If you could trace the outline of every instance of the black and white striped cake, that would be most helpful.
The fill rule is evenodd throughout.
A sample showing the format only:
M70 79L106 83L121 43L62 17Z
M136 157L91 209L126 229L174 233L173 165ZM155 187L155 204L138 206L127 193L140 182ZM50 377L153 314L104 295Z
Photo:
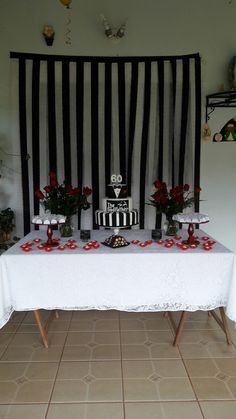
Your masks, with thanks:
M109 227L127 227L138 224L139 222L139 215L138 210L133 209L132 211L120 211L108 212L101 210L97 210L95 213L95 219L96 223L100 226Z
M116 227L128 227L139 223L139 214L137 210L133 209L133 205L132 198L127 196L127 185L121 183L122 179L121 175L111 175L111 183L107 188L109 196L102 199L102 209L95 211L95 221L99 226L115 228Z

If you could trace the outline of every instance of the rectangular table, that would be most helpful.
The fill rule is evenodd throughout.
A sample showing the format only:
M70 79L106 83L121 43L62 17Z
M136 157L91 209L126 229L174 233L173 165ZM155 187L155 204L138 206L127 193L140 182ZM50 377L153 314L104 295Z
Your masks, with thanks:
M89 310L93 309L104 310L114 309L124 311L191 311L202 310L209 311L219 307L225 307L227 316L236 322L236 255L219 243L215 244L212 251L204 251L201 244L197 249L180 250L175 244L172 248L167 248L163 245L159 245L155 242L145 247L132 244L126 247L115 249L111 249L102 245L97 249L86 251L81 247L85 244L79 240L79 232L74 233L73 237L77 242L78 247L74 250L67 249L63 252L55 248L50 254L38 249L36 243L30 253L23 252L20 246L37 238L46 239L46 233L42 231L30 233L14 246L2 255L0 259L0 328L6 323L14 310L20 311L44 309L81 310ZM136 238L142 242L151 238L151 231L141 230L127 230L121 233L130 241ZM91 231L91 239L101 242L112 233L107 230ZM197 229L197 233L200 238L206 234ZM179 233L186 238L187 234L185 229ZM68 240L60 238L60 242L64 243ZM55 238L59 232L54 232Z

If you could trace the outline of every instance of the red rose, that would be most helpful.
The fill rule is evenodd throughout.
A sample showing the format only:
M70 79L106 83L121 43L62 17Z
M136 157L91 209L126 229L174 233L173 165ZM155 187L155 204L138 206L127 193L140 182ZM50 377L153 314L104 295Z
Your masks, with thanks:
M164 205L168 203L168 201L167 197L163 196L160 198L161 205L162 204Z
M65 187L67 192L70 193L72 193L70 192L74 189L73 188L71 184L66 184L66 186Z
M189 184L185 184L183 187L183 189L185 192L189 191L190 187Z
M83 190L83 194L87 196L91 195L92 191L92 189L88 187L84 187Z
M57 180L57 176L55 172L49 172L50 182L50 184L53 188L57 186L58 184Z
M156 192L152 195L151 195L154 200L160 202L161 198L161 196L159 192Z
M52 189L50 185L48 185L44 187L45 192L47 193L51 192Z
M55 172L49 172L49 178L52 179L57 180L57 176Z
M174 193L178 193L181 192L181 188L178 184L176 187L175 185L174 192Z
M51 189L56 187L57 185L58 187L58 183L56 179L51 178L50 181L50 183Z
M194 192L199 193L201 190L202 189L198 186L196 186L194 190Z
M183 197L179 195L176 195L174 198L176 202L177 203L179 203L177 204L183 203Z
M162 182L161 185L161 190L163 190L163 191L167 189L167 186L165 182Z
M40 200L44 198L44 196L41 190L36 190L35 193L35 197Z
M162 182L158 180L157 179L154 183L155 188L160 189L162 185Z

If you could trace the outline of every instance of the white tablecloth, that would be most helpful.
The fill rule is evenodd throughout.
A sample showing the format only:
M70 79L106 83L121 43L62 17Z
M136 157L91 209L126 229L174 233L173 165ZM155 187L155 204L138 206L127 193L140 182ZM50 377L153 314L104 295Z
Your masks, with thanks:
M127 247L116 249L111 249L102 245L97 249L86 251L82 249L83 244L79 239L79 233L75 233L73 238L77 240L78 248L74 250L66 250L62 252L56 249L49 253L37 249L36 244L31 253L25 253L21 250L20 245L37 237L45 239L45 231L32 232L1 256L0 261L0 328L6 323L14 310L33 310L41 308L46 309L84 310L93 309L106 310L113 309L129 311L172 311L185 310L192 311L213 309L220 306L226 307L226 315L236 322L236 255L217 242L214 246L214 250L207 252L200 246L196 249L190 249L184 252L175 245L170 249L155 243L143 248L131 244ZM131 230L121 232L128 240L137 239L144 241L151 238L151 231ZM110 231L106 230L91 232L91 239L101 241L110 235ZM200 237L205 234L198 229L197 233ZM186 236L184 229L180 234ZM61 239L62 244L68 239ZM53 236L58 236L56 231Z

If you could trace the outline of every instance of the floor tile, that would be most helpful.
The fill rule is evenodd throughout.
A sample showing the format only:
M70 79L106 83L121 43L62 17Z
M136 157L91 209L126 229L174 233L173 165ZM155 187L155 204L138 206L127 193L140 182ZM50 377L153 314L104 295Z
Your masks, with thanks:
M123 361L124 392L126 401L133 401L138 400L143 401L150 400L194 400L195 398L192 388L182 361L178 360L153 360L151 361Z
M108 344L120 344L120 337L119 332L94 332L90 331L92 332L68 332L67 338L66 341L66 346L72 346L84 344L88 345L89 344L93 344L97 345L102 344L110 345Z
M57 363L2 363L0 366L0 403L11 403L18 402L16 403L41 402L47 402L51 393L53 382L55 378L58 367Z
M52 398L52 402L68 402L91 401L122 401L121 373L121 366L120 362L112 361L105 361L103 362L98 361L94 362L61 362Z
M236 401L212 401L208 402L200 402L200 403L204 416L205 419L235 419L236 417Z
M0 350L7 347L11 341L14 335L13 334L5 333L0 332Z
M28 312L15 312L17 311L13 312L11 317L9 321L10 323L14 322L12 323L21 323L24 319L27 313Z
M92 344L90 345L86 345L66 346L63 351L62 358L63 361L70 361L75 360L73 361L86 360L119 360L121 357L120 345L100 345Z
M207 344L210 342L214 343L219 342L226 343L226 340L224 332L220 329L211 329L209 330L193 330L195 331L187 330L189 331L184 330L181 336L181 344L187 343L198 344L200 343Z
M39 342L36 347L24 346L17 346L6 349L2 356L0 361L3 362L7 361L12 362L27 362L31 361L52 362L56 362L60 360L62 354L63 346L52 346L47 349L43 347L43 345Z
M185 344L180 341L178 347L182 357L185 359L190 358L207 358L211 357L211 355L206 344L204 343L189 344Z
M19 347L26 346L34 347L38 345L42 346L42 342L41 337L39 333L17 333L13 338L10 343L9 348L15 347ZM49 345L52 346L57 346L64 345L64 344L66 337L66 332L52 333L49 332L48 335L49 341Z
M203 419L201 412L197 403L195 402L167 402L163 403L159 402L154 403L152 402L147 403L141 402L143 403L126 403L125 405L126 419L182 419Z
M72 315L72 320L88 320L107 319L118 319L119 317L119 312L115 310L109 310L105 311L99 310L89 310L87 311L74 311Z
M203 417L200 409L198 404L195 402L174 402L168 403L168 402L162 404L164 413L164 419L203 419Z
M17 393L14 398L14 403L45 403L49 402L53 387L54 381L50 380L42 380L38 381L30 381L25 383L18 389Z
M47 404L43 404L37 405L38 404L35 404L31 405L4 405L0 406L0 418L3 419L45 419L45 415L47 410Z
M120 343L120 337L118 332L94 332L69 332L66 342L66 345L64 349L62 359L65 360L106 360L114 359L116 360L121 358Z
M49 335L50 347L45 349L41 341L33 312L15 312L9 322L0 332L0 419L45 419L49 399L53 396L46 419L111 419L124 419L122 383L122 374L124 379L125 419L204 419L236 419L236 345L226 345L225 336L213 318L209 318L205 312L190 313L178 347L173 347L173 332L168 319L161 313L142 313L92 310L83 312L59 311L59 319L53 319ZM236 333L233 323L229 322L236 343ZM49 312L43 310L41 315L45 319ZM179 319L180 313L174 313L175 320ZM122 327L119 332L119 321ZM123 372L121 375L121 361ZM198 397L201 408L197 402Z
M205 359L185 360L185 365L198 398L202 400L232 399L236 398L236 359L224 358L213 358L209 359Z
M211 400L224 399L229 400L233 398L232 395L227 386L224 382L220 381L216 378L192 378L192 384L197 397L200 400Z
M17 323L9 322L5 325L4 325L0 332L3 333L15 333L18 329L20 327L20 323Z
M63 419L67 418L72 419L124 419L123 410L123 405L118 403L96 403L86 404L80 403L82 404L51 404L48 412L47 419Z
M171 331L148 331L150 330L142 331L121 331L122 353L122 359L141 359L164 358L180 358L180 354L178 348L173 346L173 335Z
M119 324L118 319L101 319L81 320L74 320L72 319L69 330L72 331L115 331L119 330Z
M120 312L120 318L123 319L136 319L141 318L146 320L148 319L152 319L163 318L164 314L163 312Z

